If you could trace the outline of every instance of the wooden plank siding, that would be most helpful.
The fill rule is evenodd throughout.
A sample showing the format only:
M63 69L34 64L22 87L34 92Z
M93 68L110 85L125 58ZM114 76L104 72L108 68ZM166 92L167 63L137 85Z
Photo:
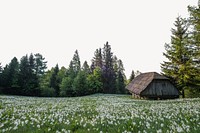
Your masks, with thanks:
M149 84L145 90L141 92L140 96L144 97L155 98L159 98L163 99L168 98L178 98L179 94L178 90L175 87L169 80L161 80L155 79L157 80L154 80Z

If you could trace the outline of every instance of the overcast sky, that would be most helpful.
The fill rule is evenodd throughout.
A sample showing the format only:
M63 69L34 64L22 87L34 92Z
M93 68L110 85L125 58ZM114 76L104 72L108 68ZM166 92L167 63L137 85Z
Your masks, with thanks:
M63 66L68 67L69 63L73 56L75 50L78 49L82 64L86 59L90 65L91 64L91 60L94 55L94 51L98 48L102 47L108 41L111 46L113 52L117 57L123 61L127 77L129 77L132 70L144 72L155 71L160 72L160 65L165 59L162 54L164 51L164 44L170 42L171 31L170 31L176 18L179 14L183 17L188 17L187 6L190 5L197 5L197 0L53 0L0 0L0 61L5 67L5 64L9 63L13 57L17 57L20 61L21 57L27 54L34 53L40 53L47 59L49 68L54 67L58 63L60 67Z

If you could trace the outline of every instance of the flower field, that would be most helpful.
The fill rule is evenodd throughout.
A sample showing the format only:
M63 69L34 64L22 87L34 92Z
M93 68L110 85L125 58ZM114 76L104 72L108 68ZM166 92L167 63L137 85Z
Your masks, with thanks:
M74 132L79 133L89 132L94 133L115 133L119 132L126 133L163 133L189 132L196 133L200 132L200 99L184 99L160 101L136 100L130 98L130 96L122 95L91 95L91 96L68 98L41 98L29 97L7 96L0 96L0 132L13 133L42 133L46 132L65 133L70 133Z

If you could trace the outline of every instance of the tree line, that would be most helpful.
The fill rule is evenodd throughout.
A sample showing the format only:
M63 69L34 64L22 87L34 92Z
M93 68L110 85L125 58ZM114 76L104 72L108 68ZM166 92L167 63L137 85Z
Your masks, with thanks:
M0 65L0 89L1 93L6 94L22 95L31 96L56 96L54 97L63 96L80 96L97 93L107 93L122 94L127 93L125 87L127 82L126 77L124 73L124 69L123 62L115 56L111 50L111 46L107 42L103 48L96 49L93 59L91 61L91 65L88 65L87 61L84 62L82 67L79 55L78 50L76 50L70 63L68 68L64 67L59 68L58 64L50 70L47 70L47 62L43 56L39 53L35 54L26 55L21 58L19 62L15 56L4 68ZM134 76L134 70L133 72L132 76Z
M188 6L188 10L189 16L188 18L182 18L181 16L177 17L177 18L174 24L174 28L171 29L172 34L171 37L171 41L169 44L165 44L165 48L166 52L162 54L169 60L163 62L161 65L162 73L171 79L171 81L175 84L185 98L185 90L187 93L187 95L192 96L199 96L200 92L200 5L197 6Z

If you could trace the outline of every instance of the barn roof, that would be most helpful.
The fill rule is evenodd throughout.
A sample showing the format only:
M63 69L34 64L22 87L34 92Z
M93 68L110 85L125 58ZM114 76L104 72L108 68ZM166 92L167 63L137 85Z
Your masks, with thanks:
M153 81L151 80L157 79L161 79L165 80L169 78L166 78L166 77L159 74L155 72L149 72L147 73L143 73L138 76L130 82L126 88L131 92L136 94L138 95Z

